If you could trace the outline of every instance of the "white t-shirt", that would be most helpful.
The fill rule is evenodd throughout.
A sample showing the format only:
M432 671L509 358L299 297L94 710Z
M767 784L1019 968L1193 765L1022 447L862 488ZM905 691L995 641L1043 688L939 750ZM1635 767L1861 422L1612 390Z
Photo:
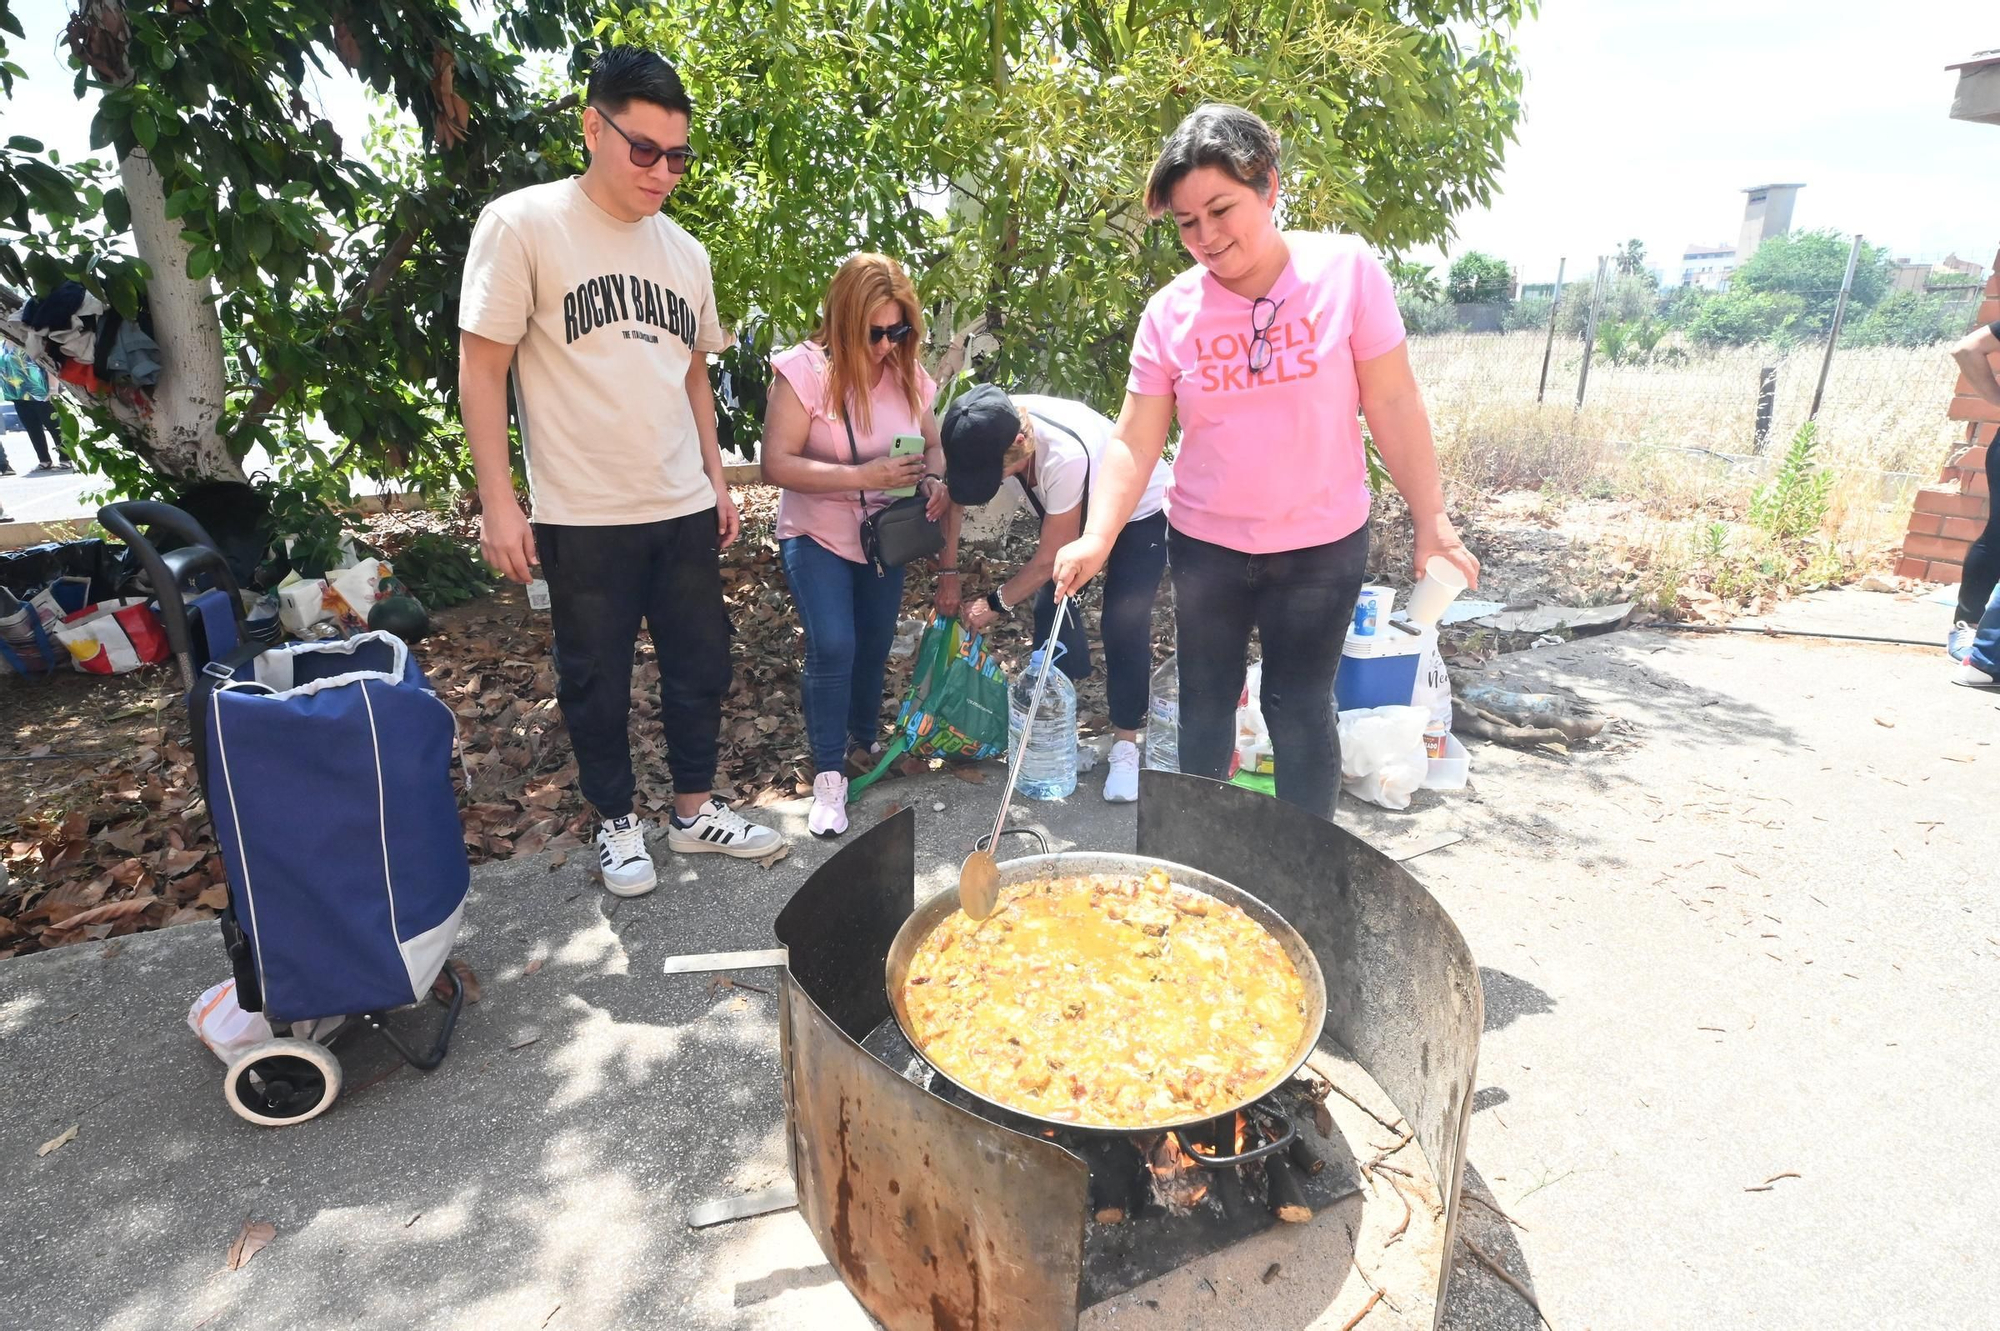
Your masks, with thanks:
M469 246L463 275L459 326L476 335L516 347L512 375L533 511L537 522L586 526L656 522L714 508L715 492L706 475L685 378L694 356L724 349L729 341L717 318L709 260L704 248L675 222L659 213L628 224L604 213L573 178L518 190L493 201L482 211Z
M1036 448L1035 493L1048 514L1068 513L1084 501L1086 480L1094 491L1102 457L1115 423L1082 402L1034 394L1011 394L1017 409L1039 419L1033 422ZM1143 519L1161 511L1171 478L1171 466L1163 459L1157 463L1130 518ZM1076 437L1050 425L1050 421L1073 432ZM1017 475L1015 483L1025 484Z

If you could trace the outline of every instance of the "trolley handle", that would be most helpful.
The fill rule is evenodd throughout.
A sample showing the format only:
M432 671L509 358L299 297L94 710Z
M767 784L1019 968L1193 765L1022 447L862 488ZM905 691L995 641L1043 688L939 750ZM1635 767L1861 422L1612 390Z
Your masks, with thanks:
M193 688L195 673L184 589L197 573L212 572L220 588L227 592L240 634L244 624L239 585L216 544L196 518L172 505L150 501L126 501L103 506L97 515L101 525L134 552L146 574L159 607L169 644L181 669L184 687ZM140 525L164 528L188 544L164 554L138 529Z

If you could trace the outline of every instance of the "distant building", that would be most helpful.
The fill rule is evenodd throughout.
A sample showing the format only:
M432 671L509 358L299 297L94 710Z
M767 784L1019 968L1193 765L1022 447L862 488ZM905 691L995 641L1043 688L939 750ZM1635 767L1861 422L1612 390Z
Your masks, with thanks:
M1985 274L1980 265L1959 259L1954 253L1935 263L1920 263L1901 256L1893 259L1891 266L1891 290L1916 292L1966 292L1977 288Z
M1737 250L1724 244L1690 244L1684 253L1682 261L1681 285L1699 287L1710 290L1721 290L1726 287L1729 275L1737 265Z
M1738 264L1747 262L1762 242L1774 236L1786 234L1790 228L1794 203L1803 183L1761 185L1745 189L1746 201L1743 220L1736 249Z
M1895 257L1891 264L1891 290L1918 292L1924 291L1935 266L1929 263L1914 263L1906 257Z
M1736 268L1748 260L1763 241L1789 231L1797 192L1805 186L1799 183L1761 185L1745 189L1746 201L1737 243L1732 247L1725 243L1689 245L1683 255L1680 280L1682 285L1720 291L1727 288L1730 276Z

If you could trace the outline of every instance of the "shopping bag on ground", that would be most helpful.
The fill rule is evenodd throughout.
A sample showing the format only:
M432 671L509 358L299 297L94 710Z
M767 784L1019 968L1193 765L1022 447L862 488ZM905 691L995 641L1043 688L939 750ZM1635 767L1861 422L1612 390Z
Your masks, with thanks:
M1344 789L1354 796L1388 809L1408 808L1414 791L1422 785L1428 773L1428 759L1423 738L1428 713L1416 706L1386 706L1341 711L1337 720Z
M163 626L147 601L133 598L91 604L54 626L54 637L67 648L77 670L104 675L127 673L142 665L166 660L171 652Z
M1007 749L1008 705L1005 673L981 634L972 634L955 618L935 622L926 633L926 646L919 646L919 673L897 722L909 740L908 750L918 756L974 760L996 757ZM934 632L942 641L934 657L925 650ZM929 659L930 670L921 669Z
M970 761L994 757L1005 752L1008 740L1008 707L1006 674L980 634L970 634L956 618L932 618L919 645L910 688L895 723L896 735L874 770L850 783L850 799L882 776L903 753Z

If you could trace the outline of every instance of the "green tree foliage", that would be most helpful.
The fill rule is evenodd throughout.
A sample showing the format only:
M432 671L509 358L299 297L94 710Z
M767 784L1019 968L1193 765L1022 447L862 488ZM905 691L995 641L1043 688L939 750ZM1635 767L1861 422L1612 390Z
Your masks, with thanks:
M770 7L707 0L664 0L607 22L601 35L650 42L681 64L698 107L697 145L706 158L672 202L676 213L710 247L725 319L760 316L749 329L760 350L810 330L827 280L847 252L872 247L910 266L935 326L934 367L1085 397L1115 410L1136 319L1150 293L1189 262L1169 226L1146 221L1142 185L1164 135L1200 101L1248 104L1277 126L1286 144L1283 205L1288 226L1346 228L1391 253L1448 237L1454 215L1487 197L1519 114L1520 70L1508 39L1528 0L1430 0L1357 6L1325 0L1121 0L1117 3L961 0L797 0Z
M1713 295L1693 307L1684 326L1689 340L1700 347L1740 346L1767 340L1787 346L1811 335L1806 298L1790 292L1754 292L1734 290Z
M1830 228L1767 238L1730 277L1729 296L1795 296L1801 301L1792 328L1805 336L1823 336L1830 328L1851 247L1851 239ZM1871 309L1889 289L1891 266L1886 248L1864 245L1856 266L1850 298L1850 309Z
M66 32L79 101L97 95L89 142L103 155L59 163L32 138L12 138L0 157L0 305L74 278L129 317L147 295L168 367L146 406L104 394L81 403L110 446L90 451L126 493L144 493L189 477L234 475L251 444L264 443L287 470L407 472L450 466L455 378L454 315L459 265L477 208L499 190L553 176L564 165L550 147L572 133L573 117L528 86L523 50L565 50L588 11L582 0L499 3L486 31L474 31L451 0L267 0L238 4L81 0ZM411 114L418 127L391 162L373 161L313 110L314 80L347 69ZM300 423L317 414L343 442L337 465L304 436ZM258 366L258 383L223 373L224 332ZM21 35L0 5L0 28Z
M1459 303L1509 304L1512 299L1513 273L1504 260L1478 251L1470 251L1454 261L1450 269L1447 289L1450 300Z
M1608 280L1599 322L1633 323L1654 314L1660 300L1648 274L1636 277L1614 276ZM1581 337L1587 325L1595 279L1564 284L1562 307L1558 315L1559 332L1567 336Z
M0 281L22 294L74 277L128 311L149 287L157 320L165 284L196 292L210 320L155 396L194 423L174 431L106 398L89 407L109 446L92 457L135 494L190 475L231 475L254 442L303 475L359 467L426 480L463 467L455 404L455 296L466 238L479 208L498 193L580 167L572 80L537 87L526 52L571 52L572 74L593 42L643 41L676 60L698 105L690 136L701 158L669 206L711 249L723 313L748 336L722 363L742 408L725 423L745 443L757 428L768 348L811 328L826 279L853 249L878 248L909 263L941 334L931 357L953 371L977 348L979 374L1115 403L1133 325L1147 295L1188 262L1169 227L1146 222L1140 187L1163 135L1200 100L1250 104L1286 136L1286 224L1350 229L1391 253L1447 239L1456 213L1487 200L1519 116L1521 72L1509 39L1534 0L1255 0L1121 0L1120 4L966 0L659 0L626 12L576 0L498 0L475 32L451 0L251 0L231 5L165 0L81 0L71 32L79 99L101 91L92 137L103 156L61 164L23 138L0 152ZM411 114L417 130L384 130L368 145L345 144L312 110L314 78L346 67ZM140 236L128 194L145 168L170 223L165 244ZM259 381L222 372L225 341L245 347ZM300 428L316 415L342 440L329 457ZM197 362L217 388L211 396L175 391Z
M1548 327L1553 299L1549 297L1532 297L1515 302L1502 315L1502 325L1504 331L1544 330Z
M1873 308L1844 321L1841 337L1842 346L1882 346L1915 347L1931 345L1961 336L1969 326L1976 304L1963 299L1954 300L1942 295L1903 290L1890 292Z
M1424 303L1434 303L1443 299L1444 289L1432 266L1408 261L1392 261L1387 265L1399 301L1405 298Z
M1616 253L1614 261L1615 271L1622 277L1649 278L1650 275L1645 262L1646 258L1645 247L1641 240L1635 238L1627 241L1623 247Z

